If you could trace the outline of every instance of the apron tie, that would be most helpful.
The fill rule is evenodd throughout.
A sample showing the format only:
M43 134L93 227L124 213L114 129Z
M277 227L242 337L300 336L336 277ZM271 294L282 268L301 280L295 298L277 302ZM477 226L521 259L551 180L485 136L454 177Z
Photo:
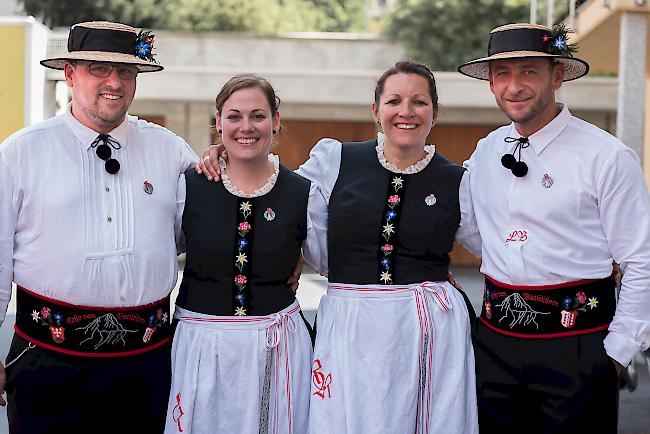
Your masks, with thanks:
M429 432L429 418L428 418L430 403L431 372L433 345L434 340L431 314L430 299L425 293L429 293L433 296L434 304L439 311L446 313L452 309L452 305L446 290L443 286L434 282L426 281L412 286L415 295L417 312L421 331L420 336L420 360L419 393L417 423L417 433L421 434L425 434Z
M278 410L279 394L281 387L279 380L281 374L280 369L283 364L285 378L285 390L287 401L287 420L288 434L293 434L292 411L291 386L291 368L290 357L288 347L288 333L295 333L297 329L295 322L291 316L287 313L277 313L272 315L274 321L266 328L266 335L265 350L274 352L275 366L275 373L274 378L275 382L274 405L274 414L272 431L274 434L278 432Z

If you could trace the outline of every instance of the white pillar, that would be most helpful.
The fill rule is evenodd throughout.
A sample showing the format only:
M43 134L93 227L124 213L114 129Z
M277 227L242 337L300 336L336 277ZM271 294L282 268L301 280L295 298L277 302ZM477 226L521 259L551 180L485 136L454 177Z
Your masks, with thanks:
M572 30L577 31L577 29L575 29L575 24L576 4L576 0L569 0L569 18L568 16L569 22L569 26Z
M531 0L530 11L530 23L536 24L537 22L537 0Z
M642 13L624 12L621 17L620 38L620 47L618 89L617 137L636 152L643 161L643 144L645 107L645 83L647 32L647 15Z
M554 13L554 0L547 0L547 26L549 27L553 27L554 21L554 17L553 19Z

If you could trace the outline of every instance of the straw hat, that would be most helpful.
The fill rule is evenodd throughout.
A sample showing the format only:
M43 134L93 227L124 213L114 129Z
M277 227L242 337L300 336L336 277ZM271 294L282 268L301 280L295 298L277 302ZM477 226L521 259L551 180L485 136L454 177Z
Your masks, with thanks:
M45 59L40 62L43 66L54 69L63 69L66 61L77 60L120 63L135 65L140 72L154 72L164 69L154 60L153 51L154 35L149 31L138 31L134 28L124 24L102 21L80 23L73 25L70 30L68 40L68 54L64 57Z
M573 32L562 24L555 26L551 29L542 25L522 23L501 26L494 29L490 32L488 47L488 57L481 58L467 62L458 68L459 72L470 77L485 80L489 80L489 62L493 60L532 57L546 57L551 58L565 66L565 72L564 81L574 80L588 74L589 66L585 61L573 57L573 53L577 50L577 45L568 43L568 33Z

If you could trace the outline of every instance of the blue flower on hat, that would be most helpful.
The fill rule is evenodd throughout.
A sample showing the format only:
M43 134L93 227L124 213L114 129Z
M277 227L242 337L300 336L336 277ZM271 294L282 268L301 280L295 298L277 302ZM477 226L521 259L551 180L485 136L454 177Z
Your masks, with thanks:
M566 40L561 37L557 37L553 42L553 45L556 49L560 50L564 50L566 47Z
M154 58L153 51L154 39L154 35L149 31L143 31L141 30L137 36L135 43L135 55L141 59L157 63Z
M151 53L151 46L143 41L140 41L136 46L136 55L141 58L146 59Z
M550 35L545 35L543 40L547 45L547 51L549 54L572 57L573 53L577 51L577 44L568 42L569 38L568 35L574 32L563 24L557 24L551 30Z

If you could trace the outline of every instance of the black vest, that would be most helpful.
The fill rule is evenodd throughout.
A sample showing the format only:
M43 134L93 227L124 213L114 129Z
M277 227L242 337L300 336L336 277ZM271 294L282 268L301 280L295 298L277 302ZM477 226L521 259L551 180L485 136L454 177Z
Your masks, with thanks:
M329 278L331 282L362 284L377 284L380 271L378 249L382 242L381 234L387 199L390 195L392 173L380 165L376 152L377 141L358 143L344 143L342 147L340 171L329 202L328 240ZM436 153L425 169L418 173L404 176L407 180L402 194L400 219L397 228L397 238L391 258L394 262L393 284L406 284L428 281L447 280L449 256L460 220L458 189L464 170ZM427 205L426 197L435 197L435 204Z
M187 252L185 269L176 304L191 311L214 315L234 315L233 290L233 280L237 271L233 269L236 253L238 210L238 198L227 191L222 183L213 183L191 169L186 172L186 199L182 226L186 239ZM298 260L302 244L306 237L307 206L310 187L309 181L280 165L277 181L270 193L259 197L248 199L253 205L254 212L249 218L252 228L252 246L248 256L250 271L247 293L247 315L267 315L281 310L293 303L295 297L286 284ZM270 209L274 218L269 221L265 216Z

